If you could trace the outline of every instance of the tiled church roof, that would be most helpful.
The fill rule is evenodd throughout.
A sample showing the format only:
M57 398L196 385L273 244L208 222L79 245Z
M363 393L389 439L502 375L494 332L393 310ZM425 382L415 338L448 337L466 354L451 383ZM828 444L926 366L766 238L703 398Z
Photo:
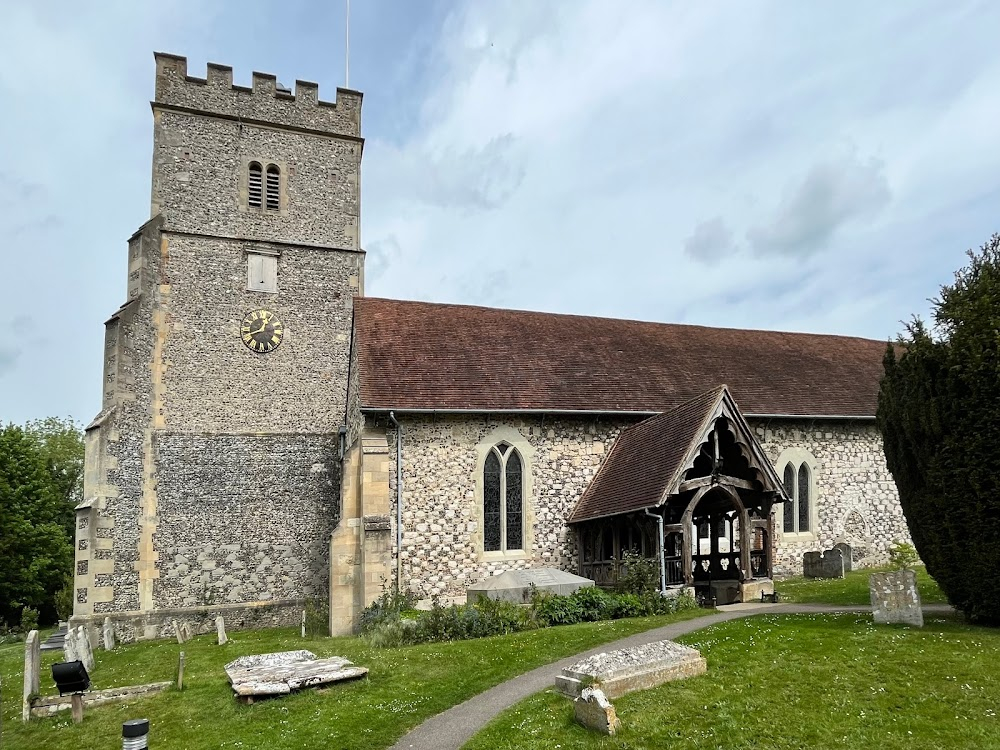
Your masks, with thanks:
M692 445L706 430L706 423L723 394L724 386L720 386L662 414L647 419L624 430L615 441L613 448L568 518L570 523L638 510L659 505L670 487L679 481L678 474Z
M841 336L703 327L361 297L354 301L362 408L368 409L592 411L661 413L725 382L745 415L764 415L873 417L886 342Z

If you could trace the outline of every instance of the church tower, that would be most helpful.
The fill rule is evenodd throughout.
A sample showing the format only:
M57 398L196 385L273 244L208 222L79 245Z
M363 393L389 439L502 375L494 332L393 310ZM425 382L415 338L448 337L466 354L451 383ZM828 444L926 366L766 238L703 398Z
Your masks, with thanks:
M353 299L363 294L364 256L359 246L361 93L339 88L335 102L319 101L317 84L297 80L294 92L279 85L274 75L254 73L251 88L233 85L232 68L209 64L206 79L188 76L186 58L156 53L151 217L128 242L127 302L106 321L103 409L87 430L84 500L77 512L75 622L99 621L110 614L124 639L169 635L172 620L186 620L197 629L220 613L236 625L295 623L306 599L327 597L329 573L328 543L339 508L340 429L345 421Z

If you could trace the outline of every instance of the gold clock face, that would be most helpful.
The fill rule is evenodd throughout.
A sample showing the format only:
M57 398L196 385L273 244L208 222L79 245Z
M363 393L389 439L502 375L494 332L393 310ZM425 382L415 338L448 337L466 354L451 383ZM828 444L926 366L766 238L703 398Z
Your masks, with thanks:
M263 354L271 352L279 346L283 337L283 324L274 313L264 309L260 309L248 313L244 318L241 325L241 338L245 345L253 351Z

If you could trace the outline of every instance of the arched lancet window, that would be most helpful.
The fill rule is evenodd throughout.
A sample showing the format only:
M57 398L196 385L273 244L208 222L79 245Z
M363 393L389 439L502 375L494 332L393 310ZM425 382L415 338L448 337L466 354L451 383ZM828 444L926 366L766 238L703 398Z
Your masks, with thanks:
M263 199L263 189L262 166L256 162L250 162L248 169L248 205L252 208L261 208Z
M270 211L278 211L280 207L280 170L277 166L272 164L267 167L266 176L266 208Z
M811 486L810 467L804 462L797 467L790 462L784 466L783 481L783 486L790 500L784 504L783 513L783 533L803 533L811 531L811 503L810 490Z
M487 456L484 467L484 551L500 551L519 550L523 548L523 488L522 461L516 450L507 443L501 443L492 448Z

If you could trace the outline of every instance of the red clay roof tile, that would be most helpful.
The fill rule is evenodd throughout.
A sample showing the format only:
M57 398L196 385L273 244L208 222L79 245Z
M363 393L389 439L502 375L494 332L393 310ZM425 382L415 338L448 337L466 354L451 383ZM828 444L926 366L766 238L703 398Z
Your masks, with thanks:
M685 402L717 384L726 383L745 415L764 415L869 417L874 416L886 342L842 336L704 327L359 297L354 303L362 407L367 409L588 411L661 413Z

